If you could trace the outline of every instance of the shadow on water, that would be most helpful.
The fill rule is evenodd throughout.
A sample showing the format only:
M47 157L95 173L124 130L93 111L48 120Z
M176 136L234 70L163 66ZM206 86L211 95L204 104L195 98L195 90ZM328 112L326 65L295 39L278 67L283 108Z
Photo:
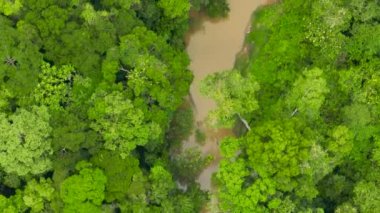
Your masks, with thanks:
M190 39L192 35L198 32L203 32L203 34L206 30L206 28L204 24L206 22L214 23L215 24L221 22L222 22L227 19L228 19L228 17L216 18L211 18L207 16L204 12L200 11L191 10L190 13L190 27L186 35L185 36L185 42L186 46L188 46Z

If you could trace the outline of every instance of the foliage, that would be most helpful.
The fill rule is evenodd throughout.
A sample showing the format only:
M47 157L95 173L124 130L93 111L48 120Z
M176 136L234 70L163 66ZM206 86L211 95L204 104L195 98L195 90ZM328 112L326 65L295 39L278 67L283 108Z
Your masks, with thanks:
M43 173L50 169L52 165L49 157L52 153L50 138L51 127L49 125L49 115L46 107L38 107L34 106L31 110L20 109L12 115L8 116L4 113L0 114L0 125L2 130L0 134L0 164L6 173L15 173L20 176L31 174L35 175Z
M114 92L110 94L106 94L102 92L93 96L93 100L94 106L88 111L89 118L94 120L90 127L102 134L105 141L104 148L114 151L118 151L123 158L127 156L131 151L135 149L137 145L145 145L150 139L156 139L160 133L160 129L158 125L154 123L148 123L144 122L144 115L142 111L134 107L130 100L126 99L120 92Z
M15 100L20 106L21 104L28 106L28 101L31 90L33 91L38 82L38 74L42 59L42 55L39 51L40 46L39 45L38 39L32 38L33 39L24 36L21 30L12 27L12 22L1 15L0 19L0 23L2 27L2 33L0 37L2 44L0 48L0 59L2 63L0 63L0 73L2 89L5 89Z
M175 175L173 176L175 177L182 183L191 183L191 181L195 180L206 166L211 162L212 158L212 156L202 156L201 152L195 148L190 148L185 150L179 154L173 157L172 164L172 170Z
M72 66L64 66L59 69L55 66L51 67L46 63L41 66L40 82L37 86L34 95L37 102L49 106L53 109L59 109L63 105L67 103L69 96L70 89L69 85L72 80L72 74L74 70Z
M122 201L126 198L133 199L138 197L142 197L145 192L144 185L144 177L142 172L139 167L139 163L138 160L130 156L124 159L110 151L103 150L96 155L92 159L93 164L103 169L104 173L107 177L106 190L105 188L106 197L105 197L108 202L111 202L117 200Z
M0 62L0 212L200 212L208 198L208 194L200 190L195 178L209 161L197 151L189 150L179 154L173 152L175 144L186 138L192 130L193 117L189 106L181 106L192 82L192 74L188 69L189 59L185 51L184 36L188 29L190 9L207 13L209 17L227 17L229 8L226 0L138 0L70 1L0 0ZM254 15L252 29L246 40L251 49L246 61L238 68L208 76L202 84L202 93L216 101L218 107L209 115L211 123L219 127L233 127L238 118L248 131L238 137L228 137L221 142L222 159L215 178L219 188L213 196L213 210L224 212L379 212L380 138L379 130L380 106L380 24L380 4L374 0L330 0L316 1L286 0L270 6L260 8ZM178 187L178 181L186 184L185 189Z
M164 14L170 18L185 17L187 16L190 9L190 5L189 1L185 0L159 0L158 6L162 8L164 10Z
M218 107L212 116L219 120L225 120L230 111L226 110L229 101L247 103L254 100L256 107L251 108L243 106L245 113L240 113L250 127L246 133L237 138L227 138L222 141L221 150L223 157L217 175L219 207L221 212L377 212L378 203L379 155L379 81L379 42L375 39L378 34L379 4L372 0L358 1L331 0L315 1L287 0L273 5L261 8L254 14L252 30L247 39L248 45L252 45L252 51L244 63L234 72L255 80L244 83L230 76L216 80L215 74L206 78L206 94L217 102ZM243 84L245 88L256 87L253 91L246 93L251 96L228 95L225 102L221 101L227 92L220 92L220 88L232 81L237 87Z
M255 92L260 88L252 75L242 76L236 69L231 71L226 71L209 76L203 80L201 87L201 92L208 97L214 99L219 108L209 114L209 118L212 125L216 126L231 127L234 123L236 116L238 116L250 113L259 108L255 96Z
M23 192L23 200L26 206L30 207L32 213L33 212L40 212L45 209L47 209L45 207L52 199L54 189L51 185L52 183L50 179L45 179L41 178L38 182L34 179L30 181Z
M214 18L223 17L227 17L230 9L229 8L228 1L224 0L190 0L191 3L195 10L200 10L205 11L208 16Z
M172 179L172 177L170 173L161 166L154 166L151 170L151 172L149 176L149 180L151 183L151 193L150 198L153 202L158 204L165 205L166 199L165 199L170 191L174 189L175 185Z
M199 212L208 196L191 180L187 191L180 191L170 170L169 154L176 141L188 136L192 127L192 111L187 108L174 113L183 103L192 79L192 73L188 70L189 60L183 39L189 25L190 1L151 0L104 0L100 1L78 0L63 1L51 0L0 0L0 24L1 28L0 65L0 212L113 212L117 211L134 212Z
M326 81L323 78L323 71L317 68L314 69L302 72L304 76L299 77L295 82L292 89L287 97L286 101L290 109L294 109L293 113L289 113L294 115L295 111L305 115L306 117L315 118L318 114L321 107L324 101L325 94L329 92Z
M170 127L167 132L166 135L167 140L174 143L174 144L178 144L182 142L184 140L189 137L193 130L194 122L194 113L192 109L191 108L190 103L186 103L182 105L174 112L173 117L170 124Z
M354 191L355 195L354 200L355 204L360 207L359 208L361 212L376 212L380 210L379 189L377 185L375 183L371 182L360 182L355 186Z
M21 212L25 211L26 208L23 202L22 203L22 198L20 194L18 194L7 199L5 196L1 195L0 196L0 210L5 213L10 213Z
M107 179L102 170L97 168L93 168L91 164L86 162L81 161L76 166L76 170L80 173L69 177L61 184L60 195L65 205L63 211L66 212L101 212L100 206L104 198L104 194L105 186Z
M1 0L0 3L0 12L1 12L5 15L9 16L10 15L17 14L22 7L22 1L20 0L9 1L7 0Z

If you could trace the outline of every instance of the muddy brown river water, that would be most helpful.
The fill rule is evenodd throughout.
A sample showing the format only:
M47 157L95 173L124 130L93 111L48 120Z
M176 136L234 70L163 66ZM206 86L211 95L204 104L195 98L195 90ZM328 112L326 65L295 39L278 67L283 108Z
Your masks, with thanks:
M206 141L203 146L199 145L195 142L195 135L190 136L188 140L183 143L185 149L194 146L199 146L204 155L213 155L214 159L208 167L204 169L197 180L200 184L202 189L212 191L211 178L213 173L218 169L220 157L218 142L222 138L233 133L228 129L221 129L215 130L204 125L204 121L209 111L215 108L215 103L211 100L202 96L199 91L200 82L209 74L233 68L236 54L241 50L245 36L249 29L250 18L253 11L259 6L270 2L267 0L229 0L230 6L230 12L228 18L216 21L212 21L201 17L197 17L201 22L201 27L197 30L195 30L189 34L188 41L187 50L191 60L190 68L194 74L194 79L192 84L190 90L194 105L194 110L196 125L206 134Z

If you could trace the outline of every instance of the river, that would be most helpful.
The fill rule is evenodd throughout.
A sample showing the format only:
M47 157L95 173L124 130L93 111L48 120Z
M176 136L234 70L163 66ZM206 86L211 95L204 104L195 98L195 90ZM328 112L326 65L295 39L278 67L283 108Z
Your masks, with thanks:
M228 18L215 21L200 17L196 17L201 20L201 26L189 33L187 47L187 51L191 60L190 68L194 74L194 79L190 89L190 93L194 104L195 126L202 130L206 136L206 140L204 145L198 145L195 141L195 134L191 135L188 140L183 143L185 149L194 146L199 146L204 155L213 155L213 160L209 166L203 170L197 180L200 184L203 190L212 191L211 177L214 172L218 169L219 163L221 157L219 152L218 141L222 138L228 135L232 135L232 131L228 129L221 129L215 130L206 126L204 121L209 111L215 108L215 103L211 100L202 96L199 91L200 82L209 74L226 70L233 68L236 54L241 50L245 36L249 29L250 18L253 11L259 6L273 1L265 0L229 0L230 8L230 12Z

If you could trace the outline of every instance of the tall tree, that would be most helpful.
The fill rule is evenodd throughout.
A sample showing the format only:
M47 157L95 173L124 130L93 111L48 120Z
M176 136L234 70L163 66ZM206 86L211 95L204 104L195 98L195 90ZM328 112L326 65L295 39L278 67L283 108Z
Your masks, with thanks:
M26 206L29 207L31 212L41 212L44 210L50 210L49 203L52 200L54 191L55 191L53 187L52 186L52 180L48 179L41 178L38 182L34 178L30 181L29 181L24 191L22 192L23 196L23 200Z
M8 173L16 173L17 175L24 176L30 174L35 175L43 173L51 169L51 161L49 157L52 153L50 136L51 128L49 125L49 115L46 107L39 107L33 106L31 110L19 109L13 114L8 116L4 113L0 113L0 125L2 130L0 133L0 166Z
M7 16L17 14L20 10L22 7L22 1L20 0L9 1L7 0L0 0L0 12Z
M153 203L164 205L169 205L170 202L167 199L167 198L169 194L175 187L175 183L174 183L171 175L164 167L160 166L154 166L151 170L151 172L149 176L149 180L151 184L151 188L150 199L151 199Z
M210 113L209 118L212 125L219 126L232 127L236 119L252 112L258 109L258 103L256 99L256 93L260 88L254 77L252 75L244 76L237 70L231 70L218 73L209 76L204 79L201 86L201 92L208 97L212 98L216 103L218 108Z
M105 186L107 179L102 170L93 167L90 163L82 161L76 165L76 169L78 173L67 178L61 185L60 192L60 196L64 203L63 212L79 212L83 213L88 212L102 212L101 205L104 199L104 194Z
M160 7L164 10L164 14L168 17L173 18L178 18L187 17L191 6L188 0L159 0L158 5Z
M48 63L44 63L41 68L40 81L35 89L34 96L37 102L44 105L48 106L52 109L60 109L63 105L67 104L69 96L70 88L70 84L73 80L73 76L74 68L68 65L58 68L54 66L51 67Z
M289 114L290 116L294 116L298 113L309 118L313 119L318 117L320 112L320 108L325 100L325 96L329 91L326 80L324 79L322 70L318 68L313 69L304 71L302 76L301 76L294 82L293 87L288 96L286 102L288 106L291 111Z
M123 159L120 155L115 155L112 151L106 150L101 150L97 155L93 157L91 161L95 165L103 169L104 173L107 177L106 189L105 190L106 195L105 199L109 202L118 201L123 203L126 199L130 201L137 202L137 199L144 203L145 195L145 184L146 180L142 172L139 167L139 163L137 159L131 156L129 156Z
M38 42L34 42L26 37L23 33L12 27L12 22L1 15L0 19L0 23L3 32L0 36L2 43L0 47L0 80L1 84L8 92L14 96L19 103L17 104L29 105L28 97L30 93L34 89L38 82L38 74L42 59L42 55L39 51L40 47Z
M88 114L89 118L93 121L91 125L92 128L100 133L103 137L105 142L104 147L109 150L116 151L124 158L129 155L131 151L135 149L138 145L143 146L148 142L157 138L161 133L161 129L156 123L145 120L143 112L134 106L130 100L125 97L122 93L116 91L109 94L103 91L100 91L94 95L92 99L93 106L89 109Z

